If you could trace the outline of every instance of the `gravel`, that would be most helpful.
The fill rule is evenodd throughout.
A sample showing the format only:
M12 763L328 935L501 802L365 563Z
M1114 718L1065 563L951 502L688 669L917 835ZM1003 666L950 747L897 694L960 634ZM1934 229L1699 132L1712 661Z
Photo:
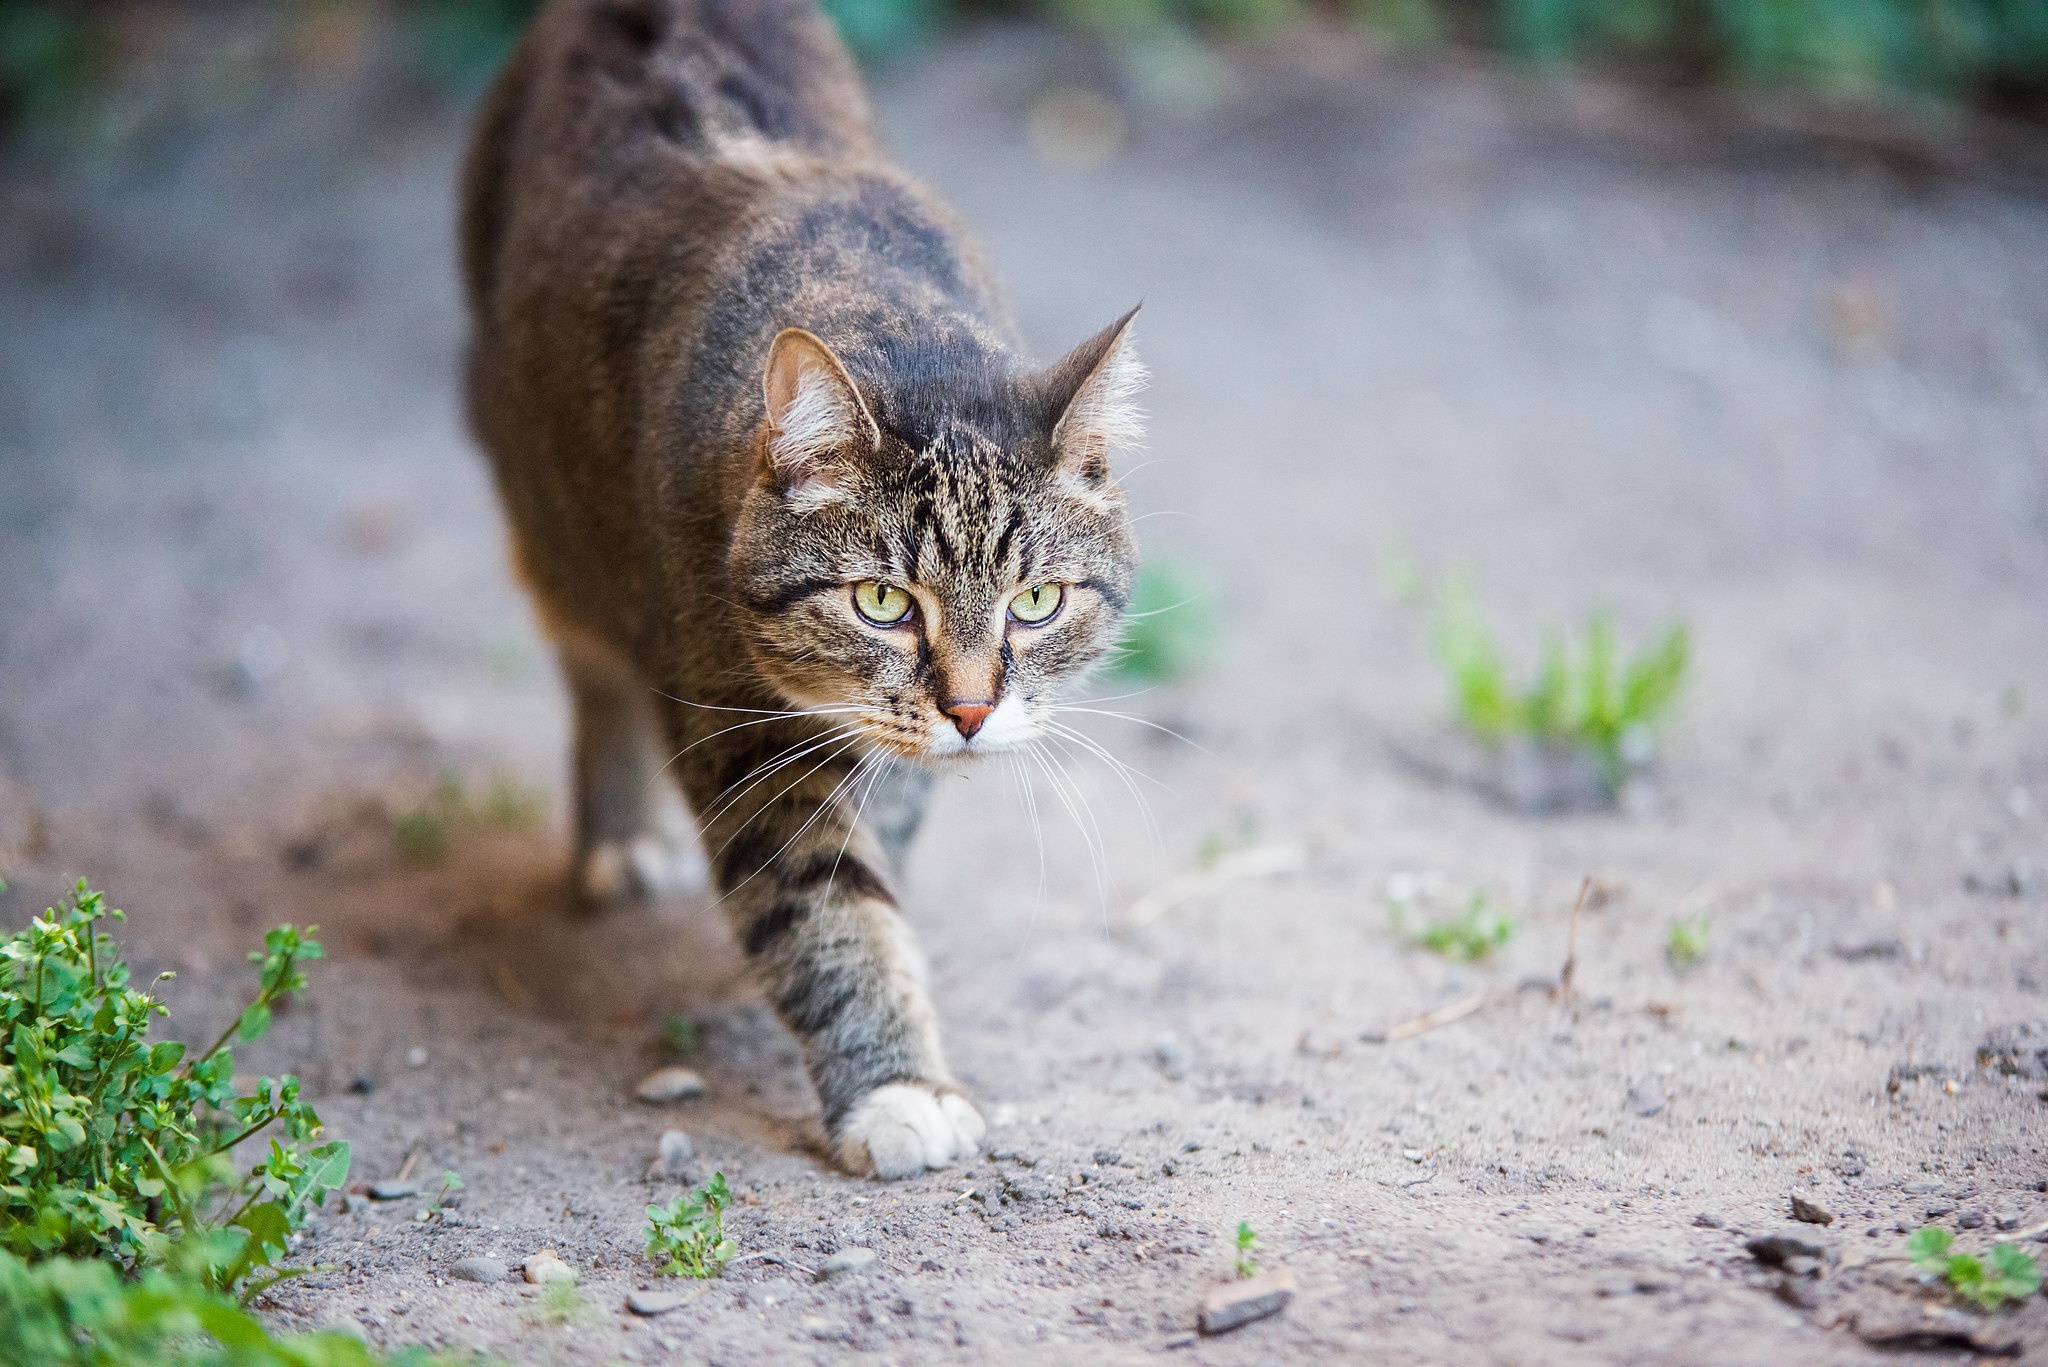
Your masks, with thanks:
M701 1075L691 1069L680 1067L664 1067L647 1075L635 1086L634 1095L641 1102L658 1105L672 1104L704 1095L706 1087Z

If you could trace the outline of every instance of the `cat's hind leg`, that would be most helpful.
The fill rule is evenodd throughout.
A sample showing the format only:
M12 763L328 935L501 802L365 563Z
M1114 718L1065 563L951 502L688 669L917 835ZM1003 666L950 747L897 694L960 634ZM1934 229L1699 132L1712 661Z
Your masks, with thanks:
M665 772L655 695L623 658L599 643L575 636L557 645L574 709L575 857L573 867L576 891L586 905L695 891L705 883L705 866L693 836L693 826L672 777Z

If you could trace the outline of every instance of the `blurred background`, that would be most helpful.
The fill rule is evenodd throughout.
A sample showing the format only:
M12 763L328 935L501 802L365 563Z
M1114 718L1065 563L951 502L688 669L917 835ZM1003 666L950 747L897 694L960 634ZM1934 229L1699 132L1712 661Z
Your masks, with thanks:
M2048 829L2048 6L2037 0L833 0L899 160L954 204L991 251L1033 352L1054 357L1139 300L1152 434L1124 474L1147 552L1142 616L1079 727L1133 773L1075 746L1036 770L949 784L914 863L911 896L958 1069L1049 1153L1178 1144L1190 1117L1257 1150L1234 1194L1184 1181L1173 1199L1219 1230L1259 1191L1269 1238L1332 1198L1394 1240L1426 1240L1400 1172L1464 1144L1430 1199L1491 1231L1496 1199L1627 1237L1605 1203L1626 1187L1668 1243L1696 1210L1782 1204L1778 1181L1833 1181L1845 1146L1877 1175L1967 1159L1987 1195L2039 1170L1981 1138L2020 1126L2018 1102L1973 1092L1888 1128L1860 1119L1897 1058L1967 1058L1987 1023L2041 1012ZM426 1141L481 1188L514 1161L585 1162L561 1128L495 1100L536 1086L561 1115L595 1114L657 1051L671 1012L700 1019L715 1103L698 1141L765 1184L812 1104L745 985L709 899L582 924L557 917L566 847L563 696L506 563L497 511L456 402L465 326L453 273L453 186L471 108L534 6L524 0L0 1L0 878L0 913L19 925L83 874L138 913L123 934L141 966L180 968L179 1029L226 1018L252 936L282 918L326 925L334 994L281 1028L282 1049L371 1171ZM1431 1314L1399 1317L1374 1297L1300 1311L1324 1343L1432 1344L1443 1322L1554 1352L1540 1324L1597 1250L1580 1239L1523 1267L1484 1311L1455 1279L1406 1285ZM1782 1327L1726 1284L1694 1281L1700 1307L1610 1344L1639 1362L1706 1332L1761 1335L1726 1360L1783 1361ZM1479 992L1493 1014L1398 1057L1361 1039ZM1584 1020L1517 986L1554 987L1588 875ZM622 1120L603 1161L642 1162ZM1331 1245L1322 1278L1367 1279ZM541 1221L536 1191L498 1207ZM1005 1335L1028 1309L985 1306Z

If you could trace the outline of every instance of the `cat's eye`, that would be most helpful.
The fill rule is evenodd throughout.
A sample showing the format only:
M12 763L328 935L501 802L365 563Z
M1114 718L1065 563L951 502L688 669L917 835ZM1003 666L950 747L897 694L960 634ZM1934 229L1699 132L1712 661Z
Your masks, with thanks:
M1009 604L1009 615L1019 622L1029 625L1041 624L1049 620L1059 609L1063 601L1063 586L1055 582L1027 588L1013 596Z
M863 581L853 585L853 599L857 612L869 623L879 626L900 624L911 613L913 601L908 593L900 586L880 581Z

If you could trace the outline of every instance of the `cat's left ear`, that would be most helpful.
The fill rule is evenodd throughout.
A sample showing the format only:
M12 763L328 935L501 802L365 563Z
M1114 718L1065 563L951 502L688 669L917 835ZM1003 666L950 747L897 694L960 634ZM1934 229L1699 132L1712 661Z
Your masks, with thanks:
M1059 471L1093 487L1109 480L1111 456L1138 445L1144 435L1143 416L1134 399L1148 377L1131 341L1131 328L1139 308L1135 307L1047 370L1044 380L1048 411L1058 414L1050 437Z

